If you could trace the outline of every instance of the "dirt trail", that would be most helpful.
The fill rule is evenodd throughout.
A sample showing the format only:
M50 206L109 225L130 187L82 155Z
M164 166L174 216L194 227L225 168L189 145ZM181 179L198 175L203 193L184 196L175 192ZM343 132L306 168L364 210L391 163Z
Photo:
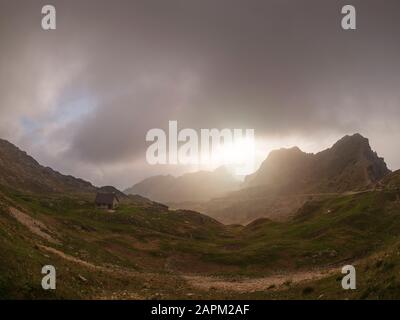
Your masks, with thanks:
M9 209L10 214L20 223L29 229L33 233L46 240L54 244L60 245L62 243L53 236L54 232L53 232L43 223L33 218L27 214L11 206ZM139 273L135 271L130 270L126 270L114 265L105 266L101 266L88 262L67 254L57 249L37 243L36 246L40 249L56 255L66 260L80 265L86 267L90 269L94 269L99 271L111 273L117 273L125 275L133 275L137 276Z
M45 224L37 220L17 209L13 207L9 207L9 211L14 218L23 225L28 228L31 232L48 241L51 243L56 244L60 244L60 241L56 239L55 238L52 234L54 234Z
M312 270L290 273L273 275L261 278L252 278L237 280L236 281L232 280L231 281L219 278L206 276L184 276L190 285L196 288L204 290L216 289L226 291L233 291L242 293L260 291L270 288L278 289L287 283L299 283L304 281L317 280L326 277L339 270L340 269L335 268L320 270Z
M329 268L331 269L317 270L311 270L298 272L273 275L261 278L253 278L237 280L227 280L219 278L207 276L203 276L181 275L181 276L191 287L202 290L206 290L215 289L225 291L232 291L242 293L260 291L273 287L274 289L278 289L286 283L299 283L304 281L308 281L320 279L326 277L339 270L338 268ZM145 273L123 269L117 266L100 266L80 259L67 254L59 250L42 245L38 245L39 248L46 251L59 256L66 260L91 269L120 276L146 277L147 279L156 277L159 275L152 273ZM125 294L129 296L127 292Z
M93 269L104 271L107 271L107 268L102 267L80 259L66 254L63 252L54 248L42 245L37 245L39 248L53 254L57 255L62 258L69 261L83 266L88 268Z
M62 258L66 260L80 265L91 269L107 273L120 275L127 276L133 276L137 277L139 275L145 275L148 273L141 273L137 271L125 269L115 265L100 266L83 260L67 254L62 251L58 250L54 248L42 245L38 245L39 248L53 254L57 255Z
M298 283L304 281L316 280L326 277L339 270L336 268L329 268L331 269L319 270L312 270L293 273L280 274L259 278L254 278L244 279L237 281L230 281L215 277L203 276L181 275L182 278L192 287L203 290L208 290L212 288L219 290L241 292L239 293L252 292L266 290L272 286L276 289L278 289L286 283ZM66 254L59 250L47 246L39 245L39 248L51 253L59 256L64 259L81 265L91 269L107 273L126 276L140 276L148 278L157 276L157 274L151 273L145 273L123 269L117 266L99 266L91 263Z
M327 269L301 271L292 273L285 273L268 276L260 278L251 278L235 280L228 280L221 278L208 276L190 275L177 275L186 281L188 285L196 289L205 290L215 289L225 291L232 291L241 293L261 291L271 288L278 290L286 283L297 283L320 279L326 277L339 270L338 268L331 268ZM58 256L66 260L80 265L90 269L119 276L128 277L145 277L147 280L161 276L154 273L145 273L123 268L113 265L102 266L91 263L72 256L52 247L46 246L41 244L37 244L38 248L42 250ZM18 221L29 229L33 233L54 244L60 244L60 241L54 238L51 231L46 225L15 208L10 207L9 211ZM113 294L121 298L121 294L126 298L133 298L132 293L125 292ZM138 294L134 293L135 298Z
M27 214L11 206L9 209L10 214L19 222L26 227L33 233L46 240L54 244L60 245L61 243L59 240L55 239L53 235L54 233L43 223L33 218ZM138 272L130 270L126 270L114 265L105 266L101 266L88 262L67 254L57 249L37 243L37 247L40 249L56 255L66 260L80 265L86 267L90 269L94 269L99 271L111 273L118 273L126 275L130 274L133 275L138 275Z

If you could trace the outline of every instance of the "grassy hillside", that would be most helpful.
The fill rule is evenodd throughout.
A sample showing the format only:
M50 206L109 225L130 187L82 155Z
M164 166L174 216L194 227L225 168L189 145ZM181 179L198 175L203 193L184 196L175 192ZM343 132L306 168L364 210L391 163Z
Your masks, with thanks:
M246 293L229 290L199 288L185 280L184 276L217 276L221 279L237 281L246 278L268 277L277 273L289 273L336 267L349 263L361 264L363 269L359 291L346 294L353 298L360 297L360 292L369 291L363 295L368 298L391 297L385 290L386 279L395 276L397 253L400 230L400 192L394 189L328 197L324 200L310 201L303 206L293 220L286 222L273 222L266 219L256 221L247 226L225 226L206 216L191 211L170 211L165 207L146 202L132 200L126 201L114 212L101 211L93 207L93 195L55 195L39 196L3 188L1 197L0 222L0 298L165 298L282 297L305 297L301 290L310 291L306 297L318 297L321 290L325 292L325 297L340 298L343 290L336 279L340 274L316 281L306 283L314 289L305 289L304 284L288 284L278 290L267 288ZM55 264L59 275L58 281L59 287L55 292L45 292L40 288L41 267L46 264ZM52 242L33 232L10 213L10 208L15 208L44 225L44 232L51 235ZM376 289L373 280L380 269L374 267L379 259L386 271ZM393 278L389 284L396 286L398 281ZM385 252L391 252L390 258L386 258Z
M68 175L64 175L50 168L40 165L36 160L20 149L6 140L0 139L0 185L8 186L22 190L40 193L61 193L59 192L80 193L95 192L96 188L89 182Z
M3 188L0 198L0 261L0 298L148 298L161 297L162 292L168 290L169 297L184 297L188 291L183 280L167 273L168 253L164 253L165 243L192 241L213 241L214 234L223 235L225 228L217 222L198 213L181 211L169 212L165 207L141 201L125 201L115 213L95 209L93 203L94 196L78 197L74 195L63 196L59 195L39 196ZM42 221L57 243L49 241L31 231L27 226L20 223L10 212L11 207L16 208L27 214L37 222ZM41 289L41 267L47 264L54 265L57 269L59 285L55 291L47 292Z

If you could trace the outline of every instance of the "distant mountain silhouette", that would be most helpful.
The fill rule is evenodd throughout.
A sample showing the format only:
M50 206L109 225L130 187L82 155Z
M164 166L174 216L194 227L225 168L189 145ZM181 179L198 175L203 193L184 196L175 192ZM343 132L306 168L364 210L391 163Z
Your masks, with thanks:
M125 190L125 194L137 194L152 200L166 203L192 201L204 201L216 197L222 196L226 193L237 189L239 185L239 181L234 178L223 166L213 171L201 171L192 173L188 173L178 177L167 175L161 175L148 178L136 184L132 187Z

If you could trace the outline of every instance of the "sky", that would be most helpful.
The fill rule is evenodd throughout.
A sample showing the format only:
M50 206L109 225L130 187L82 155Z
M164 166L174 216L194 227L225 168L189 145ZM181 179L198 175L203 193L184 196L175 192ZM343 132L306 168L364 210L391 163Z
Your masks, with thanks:
M390 169L399 169L400 113L400 1L354 0L349 1L331 0L208 0L74 1L0 0L0 137L10 141L36 158L40 163L64 173L80 177L99 185L114 185L120 188L126 188L146 177L157 174L178 174L199 168L180 165L149 165L144 158L148 144L145 140L146 133L153 128L167 128L169 120L177 120L180 128L250 128L256 131L258 162L262 161L271 149L298 145L303 151L316 152L328 147L344 135L358 132L370 139L371 147L384 157ZM41 8L46 4L54 4L57 14L57 30L45 31L41 28ZM350 3L357 9L357 29L344 31L341 27L341 7Z

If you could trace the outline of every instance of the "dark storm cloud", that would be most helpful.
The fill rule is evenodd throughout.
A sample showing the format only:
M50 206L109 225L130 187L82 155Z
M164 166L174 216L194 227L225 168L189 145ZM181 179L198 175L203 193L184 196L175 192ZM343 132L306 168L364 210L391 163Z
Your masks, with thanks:
M168 121L177 119L180 127L207 128L255 128L257 135L261 137L295 135L314 141L325 134L341 135L358 131L369 136L380 153L387 153L392 166L400 166L400 154L394 153L388 141L400 134L397 123L400 118L400 69L399 58L400 5L398 1L351 1L357 10L357 31L343 31L340 27L340 9L347 1L256 1L232 0L208 1L149 0L137 1L52 1L57 10L57 31L45 32L40 29L40 11L43 1L0 1L0 35L2 44L0 86L0 134L28 148L46 163L101 183L109 181L121 185L140 176L144 169L138 164L145 154L145 132L154 127L166 128Z

